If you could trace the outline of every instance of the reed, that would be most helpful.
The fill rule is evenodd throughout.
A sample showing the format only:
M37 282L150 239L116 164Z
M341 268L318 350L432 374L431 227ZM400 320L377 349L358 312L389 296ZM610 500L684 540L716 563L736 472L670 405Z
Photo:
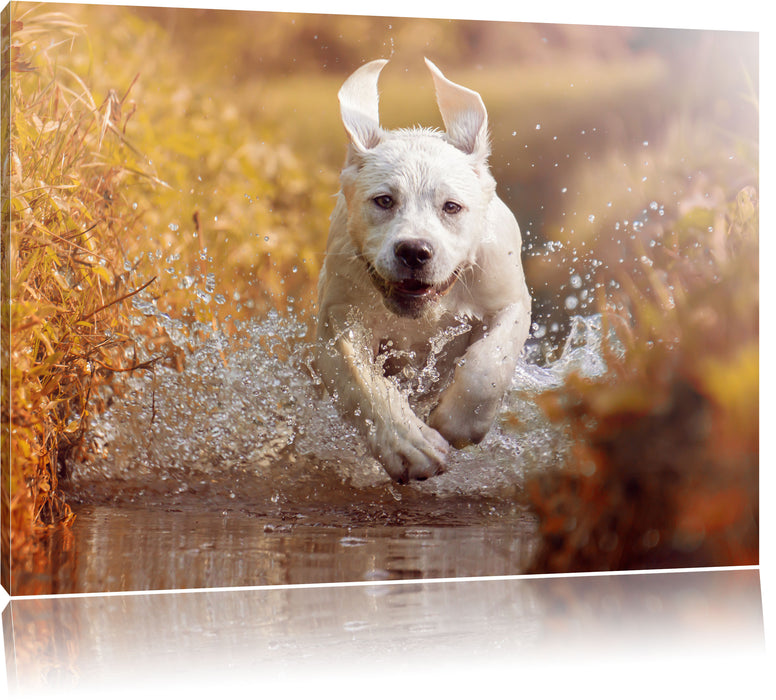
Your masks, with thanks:
M82 441L95 390L118 373L146 369L151 363L135 359L135 342L129 337L128 299L153 282L152 278L139 285L125 269L124 232L136 223L137 215L123 194L129 180L145 177L134 149L125 138L129 89L97 95L77 74L55 60L56 46L81 40L84 29L64 13L10 6L3 15L3 77L10 102L4 116L4 145L10 145L4 158L3 226L3 386L10 389L3 403L3 495L7 519L4 523L4 551L11 553L10 570L3 569L3 583L8 586L16 561L30 553L37 529L70 524L75 516L58 486L65 458Z

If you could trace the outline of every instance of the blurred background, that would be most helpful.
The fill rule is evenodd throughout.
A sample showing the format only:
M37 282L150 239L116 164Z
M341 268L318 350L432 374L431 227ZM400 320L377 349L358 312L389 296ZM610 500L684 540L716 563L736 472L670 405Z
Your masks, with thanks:
M749 33L659 29L148 8L94 7L82 9L91 51L76 68L89 73L96 94L131 89L127 99L137 111L127 123L126 137L153 163L153 173L171 185L171 192L157 192L146 218L144 248L180 252L191 239L193 213L198 211L213 269L235 271L223 276L241 297L255 303L269 294L310 296L308 287L320 266L332 196L345 145L336 99L338 86L358 65L375 58L392 59L381 79L381 115L385 126L441 125L423 56L431 58L454 80L480 92L489 111L493 143L492 164L501 195L516 215L524 233L527 275L535 301L535 330L546 333L549 354L566 333L568 315L591 312L597 291L612 284L616 268L633 265L623 254L634 231L648 244L660 238L656 231L698 203L711 210L756 181L758 160L758 37Z

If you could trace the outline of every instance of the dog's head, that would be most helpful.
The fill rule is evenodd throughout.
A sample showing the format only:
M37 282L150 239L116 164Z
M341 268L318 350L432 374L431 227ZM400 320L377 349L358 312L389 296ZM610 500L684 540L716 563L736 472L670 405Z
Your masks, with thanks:
M489 152L486 110L479 94L449 81L430 61L426 61L435 83L437 101L447 132L419 128L391 131L383 130L379 124L377 83L379 74L387 61L379 60L364 65L349 77L339 92L342 119L350 141L346 163L341 175L342 191L347 202L348 230L360 258L390 310L401 316L418 317L450 290L464 270L474 264L477 247L484 232L486 211L495 191L495 185L487 164Z

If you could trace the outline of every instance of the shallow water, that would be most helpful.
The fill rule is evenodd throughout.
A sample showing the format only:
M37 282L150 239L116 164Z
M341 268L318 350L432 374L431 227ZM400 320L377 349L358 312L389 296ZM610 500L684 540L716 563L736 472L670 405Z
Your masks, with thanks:
M455 452L445 475L401 486L392 482L321 390L309 365L303 323L271 315L246 326L234 339L211 334L189 351L184 372L161 369L130 378L110 399L110 408L94 418L89 435L93 453L88 460L70 465L66 487L78 518L65 541L51 540L51 579L34 581L35 592L65 593L507 575L525 572L535 547L534 523L523 498L524 477L530 470L562 467L569 446L560 427L550 425L532 401L538 391L557 385L571 369L591 374L601 373L599 318L577 318L558 362L538 365L527 348L495 426L481 445Z
M345 527L324 525L302 515L283 523L240 512L211 512L194 505L188 508L157 508L117 506L79 506L70 544L71 556L62 561L54 574L51 593L188 589L240 586L273 585L504 575L521 571L530 556L530 522L518 515L476 525L431 525L364 524Z

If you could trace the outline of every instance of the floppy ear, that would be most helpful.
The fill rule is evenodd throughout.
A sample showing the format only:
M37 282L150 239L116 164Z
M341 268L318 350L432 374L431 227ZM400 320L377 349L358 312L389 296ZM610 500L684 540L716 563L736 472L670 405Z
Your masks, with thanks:
M381 59L372 61L358 68L344 83L338 93L342 121L353 147L360 152L373 148L378 144L382 136L382 130L379 124L378 103L379 99L377 86L379 74L388 61Z
M425 62L433 77L438 105L444 122L449 141L455 146L466 153L472 154L484 161L489 155L487 112L480 95L476 92L449 81L427 57Z

